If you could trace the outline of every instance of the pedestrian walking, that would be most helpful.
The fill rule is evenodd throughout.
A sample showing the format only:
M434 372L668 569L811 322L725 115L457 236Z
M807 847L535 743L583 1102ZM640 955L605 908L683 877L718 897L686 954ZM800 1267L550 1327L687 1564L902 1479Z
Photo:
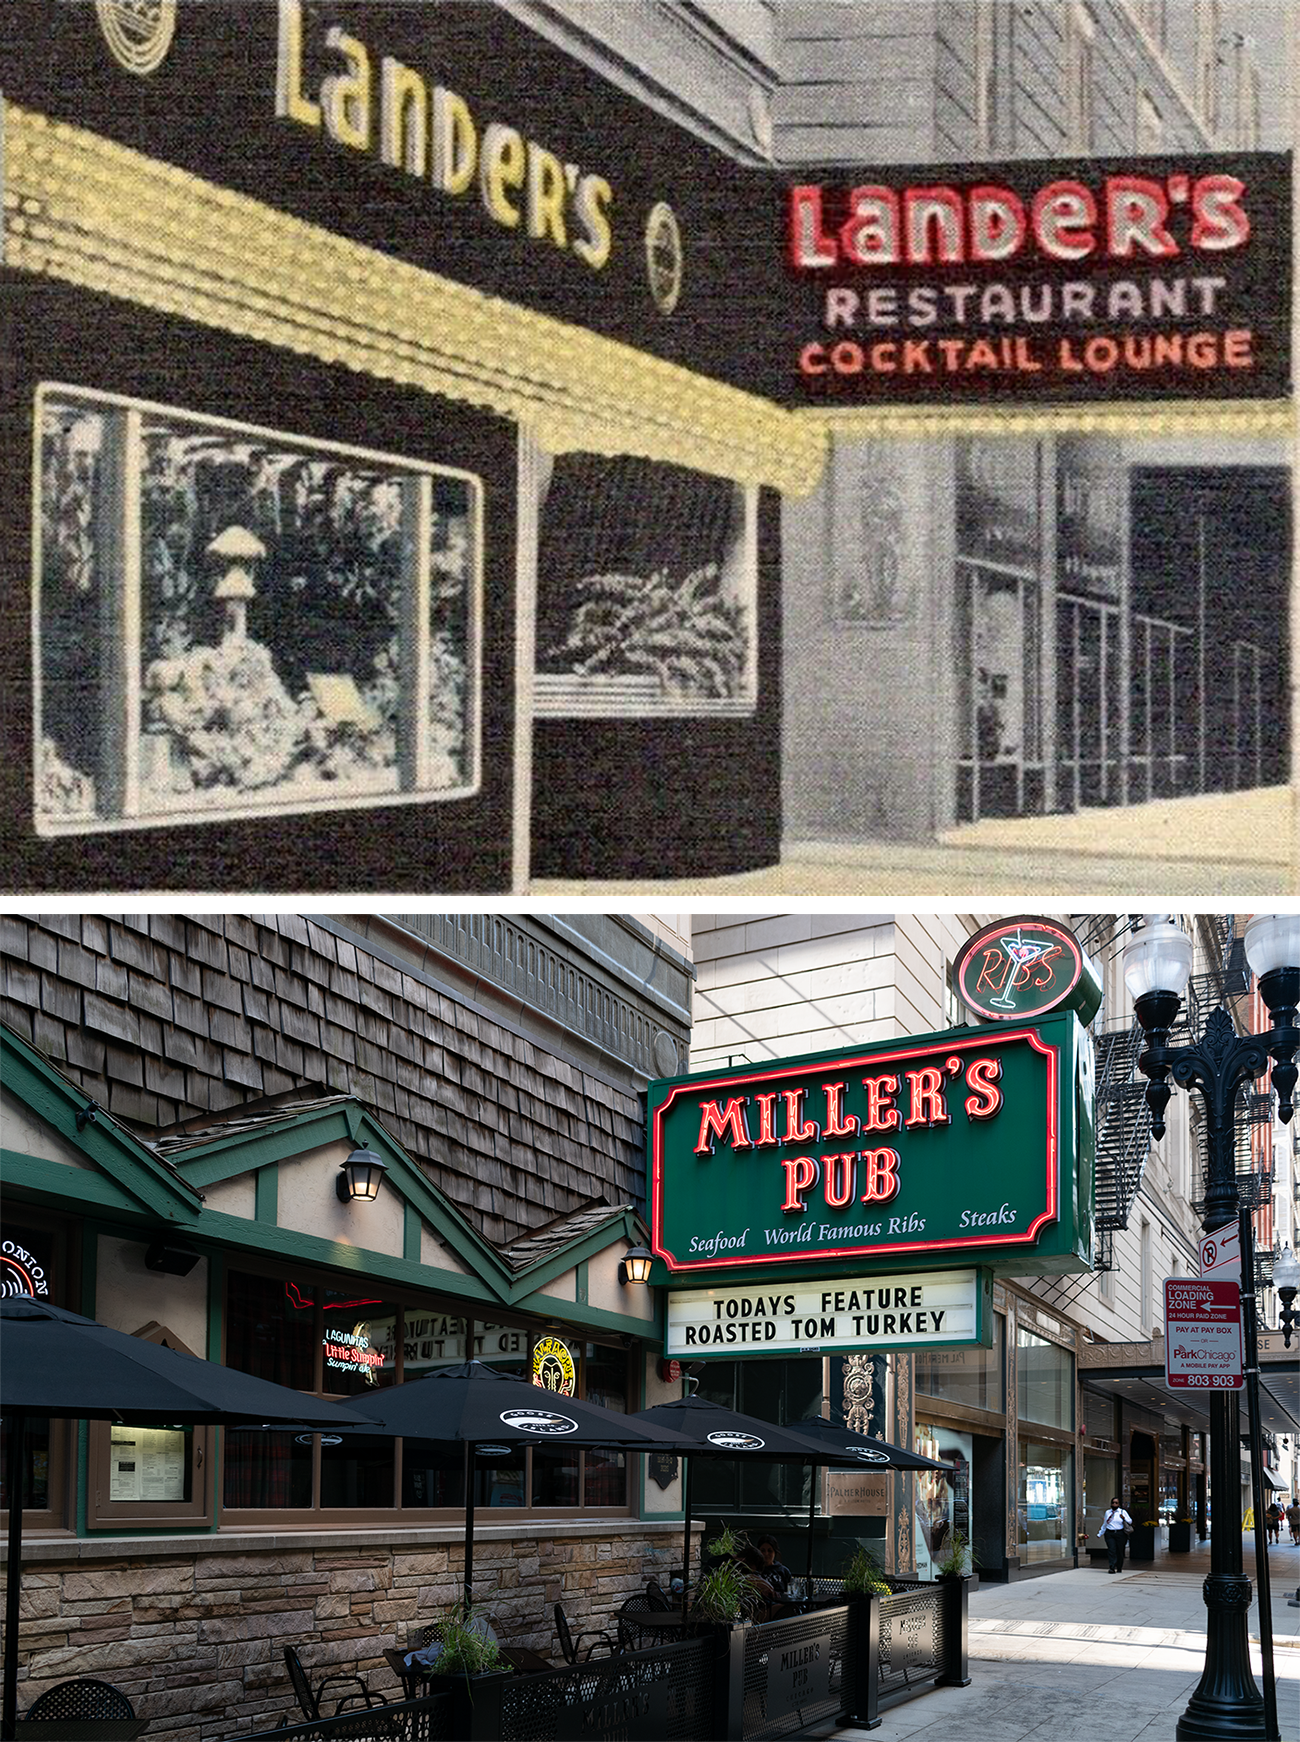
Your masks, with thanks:
M1284 1517L1283 1510L1275 1499L1266 1509L1265 1517L1268 1537L1269 1542L1280 1544L1280 1529Z
M1287 1508L1285 1515L1289 1528L1293 1545L1300 1544L1300 1501L1293 1498Z
M1107 1545L1109 1565L1108 1574L1115 1574L1122 1568L1127 1533L1132 1529L1133 1519L1123 1507L1119 1496L1114 1496L1103 1518L1101 1529Z

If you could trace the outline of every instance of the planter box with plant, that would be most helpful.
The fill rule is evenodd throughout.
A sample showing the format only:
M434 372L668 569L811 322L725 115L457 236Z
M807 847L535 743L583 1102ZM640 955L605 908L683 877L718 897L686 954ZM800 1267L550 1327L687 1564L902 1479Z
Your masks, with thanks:
M763 1600L745 1566L731 1562L720 1562L703 1574L698 1583L690 1611L695 1620L717 1624L747 1623Z
M943 1555L935 1562L935 1575L938 1580L959 1579L969 1580L973 1589L978 1589L978 1578L973 1569L969 1541L960 1530L954 1529L946 1542Z
M843 1573L844 1595L849 1598L875 1595L890 1595L892 1589L885 1576L884 1571L877 1554L861 1544L855 1551Z
M437 1640L417 1656L426 1666L423 1678L430 1691L445 1691L457 1687L464 1687L482 1678L508 1675L510 1670L484 1616L458 1606L440 1624Z
M1188 1518L1171 1520L1169 1526L1169 1540L1168 1545L1170 1553L1188 1553L1191 1549L1192 1520Z

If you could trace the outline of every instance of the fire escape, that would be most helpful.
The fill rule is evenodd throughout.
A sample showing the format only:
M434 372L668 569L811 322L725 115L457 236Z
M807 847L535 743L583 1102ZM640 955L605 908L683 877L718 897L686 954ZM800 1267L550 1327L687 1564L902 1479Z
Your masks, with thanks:
M1137 1072L1137 1060L1146 1043L1139 1023L1123 1011L1112 1015L1104 1001L1092 1025L1095 1053L1096 1130L1094 1271L1112 1269L1114 1232L1125 1229L1142 1181L1150 1144L1150 1116L1145 1101L1146 1080ZM1250 975L1232 915L1214 914L1197 918L1199 957L1210 965L1190 978L1172 1043L1182 1045L1201 1034L1212 1009L1249 991ZM1273 1092L1247 1082L1240 1091L1237 1122L1236 1177L1242 1203L1255 1210L1270 1199L1273 1186L1272 1156L1261 1165L1252 1134L1272 1121ZM1086 954L1103 964L1122 948L1130 924L1118 915L1096 915L1078 938ZM1046 1302L1064 1309L1091 1285L1092 1274L1039 1278L1033 1290ZM1199 1098L1189 1095L1197 1157L1193 1177L1200 1182L1191 1206L1202 1215L1206 1161L1205 1135ZM1274 1252L1257 1244L1257 1280L1265 1283L1271 1278Z
M1095 1272L1112 1269L1114 1231L1127 1228L1129 1214L1142 1182L1150 1141L1150 1115L1145 1103L1146 1080L1137 1071L1137 1059L1145 1044L1140 1025L1130 1016L1111 1014L1104 1000L1091 1026L1095 1053ZM1122 947L1125 927L1118 915L1096 915L1078 939L1086 955L1103 963ZM1042 1279L1036 1291L1048 1302L1064 1309L1092 1284L1092 1273Z
M1211 965L1207 972L1191 976L1183 1008L1183 1022L1171 1033L1173 1044L1185 1044L1202 1033L1210 1012L1218 1005L1244 995L1250 990L1250 974L1244 953L1244 939L1236 934L1233 915L1207 914L1196 920L1204 955ZM1274 1178L1271 1144L1265 1144L1263 1158L1257 1149L1254 1136L1261 1127L1272 1127L1274 1099L1271 1087L1258 1088L1257 1079L1242 1085L1237 1097L1235 1173L1241 1205L1256 1211L1271 1200ZM1189 1096L1198 1161L1198 1193L1191 1201L1198 1216L1203 1215L1206 1165L1205 1131L1200 1098ZM1257 1228L1256 1251L1256 1282L1266 1284L1271 1278L1275 1252L1260 1241Z

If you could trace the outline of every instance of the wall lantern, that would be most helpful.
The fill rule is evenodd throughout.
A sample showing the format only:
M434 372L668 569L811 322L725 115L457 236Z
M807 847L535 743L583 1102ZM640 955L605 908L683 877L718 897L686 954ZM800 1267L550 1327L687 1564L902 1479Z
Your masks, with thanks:
M198 1264L200 1254L181 1240L159 1235L152 1242L145 1252L144 1263L146 1268L155 1272L184 1277Z
M373 1151L367 1148L357 1148L341 1165L340 1173L336 1178L336 1189L339 1200L344 1203L352 1201L373 1201L378 1195L382 1180L387 1170L387 1164Z
M619 1265L618 1276L620 1284L636 1283L643 1284L648 1283L653 1260L653 1254L642 1246L634 1246L628 1249Z

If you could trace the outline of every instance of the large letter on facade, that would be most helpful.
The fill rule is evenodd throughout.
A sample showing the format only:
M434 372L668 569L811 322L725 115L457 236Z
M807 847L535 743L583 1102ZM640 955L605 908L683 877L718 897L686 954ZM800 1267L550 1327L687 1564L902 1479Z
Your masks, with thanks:
M753 1148L753 1143L746 1125L744 1111L749 1097L731 1098L723 1109L717 1101L700 1102L701 1120L698 1140L693 1153L713 1154L713 1137L723 1138L730 1132L732 1149Z

